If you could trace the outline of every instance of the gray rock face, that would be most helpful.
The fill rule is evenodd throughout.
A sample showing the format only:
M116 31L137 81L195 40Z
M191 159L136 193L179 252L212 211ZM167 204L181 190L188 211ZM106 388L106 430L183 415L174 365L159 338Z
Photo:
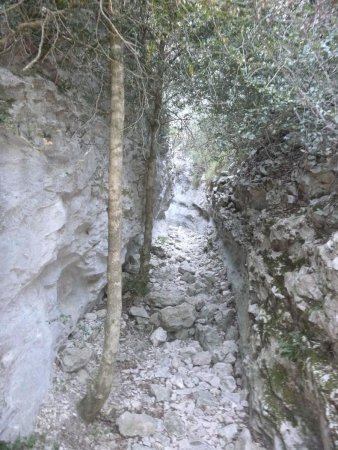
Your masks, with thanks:
M68 335L87 308L103 296L106 283L107 227L107 156L109 124L106 118L95 114L86 125L93 109L82 96L81 84L63 94L52 82L37 76L20 78L2 67L0 73L0 94L6 108L7 120L0 126L0 193L0 208L2 220L0 232L1 261L0 266L0 340L1 350L0 377L0 440L30 433L40 405L50 385L52 366L58 346ZM126 137L124 169L124 213L123 256L134 249L133 241L141 234L142 197L143 157L138 148L138 131ZM106 102L101 109L110 108Z
M244 357L245 386L250 389L251 426L258 432L263 430L268 448L278 448L315 450L319 448L332 449L338 446L338 419L335 398L338 387L335 364L338 360L338 258L338 222L337 195L338 153L334 150L311 155L306 150L295 155L295 148L286 148L282 156L276 147L273 160L252 154L235 173L219 178L212 187L210 201L219 233L225 245L224 258L235 295L237 317L239 328L241 353ZM219 345L212 350L212 362L231 363L235 361L236 352L227 344L228 348ZM236 443L236 449L256 448L245 430ZM203 348L208 348L210 339L205 328L198 326L197 335ZM223 317L217 311L214 317L221 330ZM292 425L288 419L290 411L297 421L299 426ZM234 327L231 332L224 329L228 338L237 337ZM292 372L294 381L291 385L287 381ZM229 378L228 389L235 383ZM325 341L331 350L322 348ZM225 320L224 325L232 323Z
M124 412L116 421L120 432L123 436L128 437L138 436L145 437L149 436L155 433L157 427L157 423L155 419L148 415L144 414L137 414L128 412Z
M194 323L196 319L196 311L193 305L188 303L184 303L180 305L175 307L167 307L161 310L159 314L159 319L162 326L164 328L168 331L173 332L179 331L183 328L190 328Z

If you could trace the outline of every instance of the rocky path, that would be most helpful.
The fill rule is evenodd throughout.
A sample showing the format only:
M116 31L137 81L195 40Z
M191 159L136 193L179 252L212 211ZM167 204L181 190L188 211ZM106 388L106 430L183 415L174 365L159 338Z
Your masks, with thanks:
M241 370L237 344L238 334L232 297L226 278L226 272L211 239L212 232L203 218L198 232L194 231L195 212L188 209L184 220L175 225L172 220L164 235L158 236L153 249L150 289L144 300L135 295L131 275L126 274L130 291L124 295L125 311L123 315L121 344L115 385L109 400L95 423L87 426L79 420L74 406L84 393L87 381L98 365L102 345L105 310L103 304L85 316L65 345L56 363L53 387L40 413L36 429L38 436L35 448L47 450L114 450L252 450L262 448L252 441L247 425L247 393L242 389ZM181 220L187 206L181 203L179 214ZM128 271L133 273L133 267L129 264Z

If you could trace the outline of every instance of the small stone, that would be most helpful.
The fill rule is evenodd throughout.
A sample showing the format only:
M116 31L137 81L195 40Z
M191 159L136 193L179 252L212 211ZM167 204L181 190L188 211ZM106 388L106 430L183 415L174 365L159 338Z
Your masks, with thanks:
M97 320L97 314L95 313L86 313L85 315L85 319L89 321L93 321Z
M180 389L183 389L185 387L183 379L181 375L175 374L171 379L172 384Z
M171 412L169 412L164 415L164 426L169 435L178 437L179 438L185 435L185 427L184 423L180 417L176 414Z
M219 362L215 364L214 363L213 369L216 374L220 377L222 377L230 375L233 373L233 369L232 365L228 363Z
M200 324L196 326L196 336L200 344L204 350L211 350L222 345L223 340L221 332L215 328L211 326L207 325L200 325Z
M235 379L231 376L226 376L224 377L223 377L221 386L222 390L233 392L236 390L237 386Z
M235 444L235 450L254 450L258 448L254 442L252 440L251 434L249 430L245 428L241 431L241 432Z
M152 343L155 347L157 347L167 341L167 333L163 328L159 327L151 334L150 339Z
M203 371L203 373L199 373L196 375L200 378L199 379L204 381L211 385L212 387L219 388L221 384L221 382L220 378L212 373L208 372L204 373Z
M189 328L191 329L182 329L174 333L174 338L180 340L186 340L190 337L194 336L194 332L195 333L193 328Z
M116 421L120 434L125 437L130 437L137 436L146 437L151 435L156 432L157 424L156 420L152 417L148 415L144 414L137 414L128 412L124 412Z
M134 316L135 317L139 317L147 319L149 318L149 314L148 313L143 306L132 306L129 311L130 315Z
M220 328L225 331L230 327L234 320L236 315L236 311L235 310L230 308L224 311L219 311L215 316L215 321Z
M192 362L194 366L197 366L210 365L211 361L211 353L208 351L202 351L204 352L199 352L193 355L192 358Z
M238 347L235 341L231 340L228 340L223 343L222 347L226 354L232 353L230 354L236 354L238 351Z
M142 329L147 325L148 325L148 319L141 317L136 317L136 322L138 326L139 326L141 330Z
M161 326L160 325L159 317L159 313L157 312L155 313L154 313L150 316L149 321L151 324L156 326L157 327Z
M97 317L100 318L105 318L107 313L107 310L106 309L103 309L96 311Z
M225 439L226 442L228 443L232 441L234 439L238 432L238 425L235 423L227 425L218 433L218 434Z
M237 327L232 325L226 331L226 336L225 336L227 340L233 340L235 341L239 339L239 335Z
M88 362L92 355L92 350L86 347L82 348L72 347L68 347L63 353L61 357L61 361L62 369L66 372L70 372L68 373L74 372L84 367Z
M198 407L209 406L214 407L218 405L218 402L216 398L210 393L206 391L199 391L195 392L194 397L196 400L196 404Z
M191 284L195 283L196 279L195 276L188 272L186 272L181 276L181 280L189 284Z
M88 373L85 369L80 369L77 375L77 379L80 384L86 384L90 377Z
M205 443L201 441L193 440L195 441L189 441L188 439L184 439L180 441L179 440L178 446L179 444L179 450L215 450L214 447L212 447Z
M158 258L162 259L166 258L166 253L163 247L155 245L154 244L151 248L151 253L158 257Z
M168 401L170 401L171 391L170 389L157 384L154 384L150 385L150 391L155 397L157 402Z
M189 264L185 262L179 267L178 272L181 274L189 273L193 275L195 275L196 272L195 271Z

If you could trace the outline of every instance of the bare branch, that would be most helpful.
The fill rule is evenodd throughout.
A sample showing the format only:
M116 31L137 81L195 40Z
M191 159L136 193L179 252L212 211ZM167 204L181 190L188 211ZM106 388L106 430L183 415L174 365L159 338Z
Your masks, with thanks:
M40 59L43 46L45 37L45 30L46 22L47 24L49 17L49 13L47 9L47 13L45 18L42 24L41 31L41 36L39 45L38 52L34 59L28 64L23 68L23 72L27 71L28 70Z
M18 7L23 3L24 3L25 0L18 0L20 1L16 4L9 6L5 8L3 9L5 10L0 9L0 15L3 14L5 14L14 9Z

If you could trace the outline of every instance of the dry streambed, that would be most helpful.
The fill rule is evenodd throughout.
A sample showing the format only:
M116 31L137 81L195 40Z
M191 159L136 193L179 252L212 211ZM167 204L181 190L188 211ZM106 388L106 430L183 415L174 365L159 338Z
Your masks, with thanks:
M87 426L78 417L75 406L84 393L89 378L98 366L103 338L104 305L99 305L96 310L86 314L66 343L56 362L53 386L40 412L36 429L39 436L35 449L53 450L106 450L110 449L129 450L251 450L263 448L253 442L247 426L247 392L242 388L241 365L238 353L236 315L224 268L210 237L212 232L206 226L202 235L188 228L170 226L167 235L158 238L153 250L150 292L142 299L127 292L124 299L126 307L122 320L121 344L115 383L110 397L97 421ZM132 263L126 270L133 272Z

